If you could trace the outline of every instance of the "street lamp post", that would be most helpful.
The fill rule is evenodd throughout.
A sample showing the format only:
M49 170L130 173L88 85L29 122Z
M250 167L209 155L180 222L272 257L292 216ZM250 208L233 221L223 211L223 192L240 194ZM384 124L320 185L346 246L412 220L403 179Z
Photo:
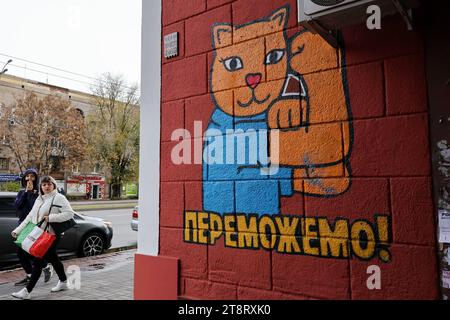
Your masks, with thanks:
M0 75L4 74L9 70L5 68L7 67L6 66L12 62L14 60L10 59L4 64L4 65L1 71L0 70Z

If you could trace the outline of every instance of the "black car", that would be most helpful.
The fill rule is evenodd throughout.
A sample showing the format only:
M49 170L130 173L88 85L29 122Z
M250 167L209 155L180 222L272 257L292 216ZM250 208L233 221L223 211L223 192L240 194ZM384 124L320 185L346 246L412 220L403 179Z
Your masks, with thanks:
M57 251L61 256L76 255L81 257L101 254L110 247L113 234L111 223L107 222L100 218L90 217L80 214L75 214L74 218L77 223L76 226L63 233L62 238ZM11 232L18 226L18 215L13 205L17 194L12 192L0 192L0 265L17 261L17 245L12 241Z

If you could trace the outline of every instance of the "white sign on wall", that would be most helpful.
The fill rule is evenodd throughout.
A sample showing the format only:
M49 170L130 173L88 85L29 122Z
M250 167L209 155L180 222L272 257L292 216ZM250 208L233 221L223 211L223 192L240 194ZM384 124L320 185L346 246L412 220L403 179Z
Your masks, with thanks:
M439 210L439 242L444 243L450 243L450 211L444 210Z
M175 32L164 36L164 57L166 58L170 58L174 57L178 55L178 32Z
M75 196L79 196L86 195L86 184L84 183L67 183L67 195Z

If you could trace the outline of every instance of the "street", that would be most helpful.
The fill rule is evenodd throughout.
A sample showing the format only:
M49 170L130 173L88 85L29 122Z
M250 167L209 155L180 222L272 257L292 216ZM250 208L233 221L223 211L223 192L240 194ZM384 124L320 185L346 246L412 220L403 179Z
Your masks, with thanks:
M86 211L74 210L78 213L88 216L101 218L112 223L113 230L113 234L112 245L109 250L114 249L125 247L131 247L137 245L137 232L132 230L130 224L131 219L131 215L133 208L126 208L122 209L107 209ZM6 264L0 267L0 271L4 270L8 270L14 268L19 267L18 263L15 262L10 264ZM68 257L70 260L73 257Z
M132 246L137 244L137 232L132 230L130 226L131 218L132 208L127 208L125 209L107 209L103 210L83 211L76 211L82 214L88 216L101 218L112 223L113 231L113 235L112 244L111 248L115 248Z

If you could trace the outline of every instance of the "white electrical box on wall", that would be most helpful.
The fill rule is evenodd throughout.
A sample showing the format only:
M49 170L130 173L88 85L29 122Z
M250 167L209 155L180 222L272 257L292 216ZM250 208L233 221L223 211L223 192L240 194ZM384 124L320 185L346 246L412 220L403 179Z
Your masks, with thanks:
M297 0L298 4L298 22L306 28L315 33L319 33L326 40L332 45L336 47L337 42L332 32L346 26L358 24L367 22L368 17L367 9L372 5L379 6L381 16L390 15L400 13L406 22L409 29L412 29L412 18L410 9L418 7L420 3L419 0Z
M308 15L311 15L316 14L322 11L327 10L351 3L354 2L359 2L356 0L312 0L308 1L303 1L304 13Z

